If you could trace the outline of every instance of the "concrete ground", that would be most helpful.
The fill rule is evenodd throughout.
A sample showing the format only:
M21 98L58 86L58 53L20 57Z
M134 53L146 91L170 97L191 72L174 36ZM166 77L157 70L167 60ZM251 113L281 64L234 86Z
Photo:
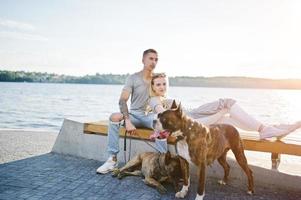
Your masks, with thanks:
M57 137L58 133L53 132L37 131L10 130L0 130L0 164L8 162L22 159L27 158L38 155L44 154L50 152L55 141Z
M172 187L167 184L168 193L162 195L153 188L145 185L140 177L127 177L122 180L114 178L109 174L105 175L99 175L95 173L95 169L103 163L98 161L61 155L59 154L48 153L43 155L33 157L0 165L0 199L31 199L29 200L41 199L45 200L50 199L103 199L105 200L112 199L116 200L121 199L127 200L138 199L144 200L165 199L175 199L174 195L175 193ZM239 180L230 180L229 185L221 186L217 184L217 177L208 177L206 184L206 194L205 199L210 200L221 199L236 200L249 199L284 200L294 200L301 199L301 191L292 191L285 189L278 188L272 185L255 185L256 194L252 196L246 195L246 183ZM196 192L196 184L194 178L192 185L186 199L194 199Z
M57 134L53 133L48 134L28 132L0 131L0 156L1 160L0 169L0 199L29 199L33 200L38 199L107 199L139 199L143 200L154 199L174 199L175 190L169 185L165 185L169 191L165 194L160 194L155 189L145 185L140 177L127 177L122 180L114 179L110 174L104 175L98 175L94 171L103 163L99 161L75 157L59 154L49 153L54 142ZM253 199L272 200L276 199L296 200L301 199L301 190L297 190L286 188L280 188L273 184L268 185L257 183L255 185L255 195L249 196L246 192L247 188L246 181L239 179L231 178L229 184L225 186L218 185L217 180L221 177L209 176L206 182L206 195L204 199L208 200L212 199L226 199L230 200ZM194 199L196 194L196 178L192 177L192 184L187 197L184 199Z

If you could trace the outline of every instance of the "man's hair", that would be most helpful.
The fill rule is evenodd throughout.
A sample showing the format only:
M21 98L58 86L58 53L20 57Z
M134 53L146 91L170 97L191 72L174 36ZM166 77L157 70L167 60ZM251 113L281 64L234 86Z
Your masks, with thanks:
M153 53L158 54L156 50L152 49L148 49L143 52L143 57L149 53Z

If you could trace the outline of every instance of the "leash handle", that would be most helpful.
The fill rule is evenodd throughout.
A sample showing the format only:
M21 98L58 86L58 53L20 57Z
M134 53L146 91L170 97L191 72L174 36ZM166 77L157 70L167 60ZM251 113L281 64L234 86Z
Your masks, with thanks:
M125 131L124 142L124 162L126 163L130 160L131 156L131 145L132 139L130 138L129 148L128 157L128 161L126 158L127 144L126 139L127 141L127 131Z
M127 147L126 143L127 135L127 131L125 131L124 140L124 151L126 151L126 145Z
M124 142L124 162L126 163L127 162L126 157L126 148L127 144L126 143L127 135L127 131L125 131Z

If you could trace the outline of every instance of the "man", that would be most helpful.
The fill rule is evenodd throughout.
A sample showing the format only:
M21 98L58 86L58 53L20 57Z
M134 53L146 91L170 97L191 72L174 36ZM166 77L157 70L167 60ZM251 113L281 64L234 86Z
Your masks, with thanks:
M153 128L154 113L145 114L148 103L150 83L151 81L153 71L155 68L158 61L158 53L153 49L148 49L143 52L142 62L144 66L142 70L129 76L127 79L119 100L120 113L113 113L110 117L109 127L108 129L107 150L109 157L107 161L101 166L97 169L97 173L105 174L113 170L118 165L117 160L117 155L119 151L119 132L120 126L124 124L126 129L129 134L135 134L136 127L140 127ZM128 111L127 102L131 95L131 104L130 109Z

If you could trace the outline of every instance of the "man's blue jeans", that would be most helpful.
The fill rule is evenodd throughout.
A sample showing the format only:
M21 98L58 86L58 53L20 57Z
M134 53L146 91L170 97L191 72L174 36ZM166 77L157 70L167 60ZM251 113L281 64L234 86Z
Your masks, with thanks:
M108 141L107 147L107 151L109 155L117 155L119 151L119 130L122 125L123 125L124 121L118 122L112 122L110 119L109 123L108 132L108 137L107 141ZM130 115L129 116L132 123L136 128L143 127L153 129L153 121L155 118L155 114L153 113L148 113L146 116L144 111L130 111Z

